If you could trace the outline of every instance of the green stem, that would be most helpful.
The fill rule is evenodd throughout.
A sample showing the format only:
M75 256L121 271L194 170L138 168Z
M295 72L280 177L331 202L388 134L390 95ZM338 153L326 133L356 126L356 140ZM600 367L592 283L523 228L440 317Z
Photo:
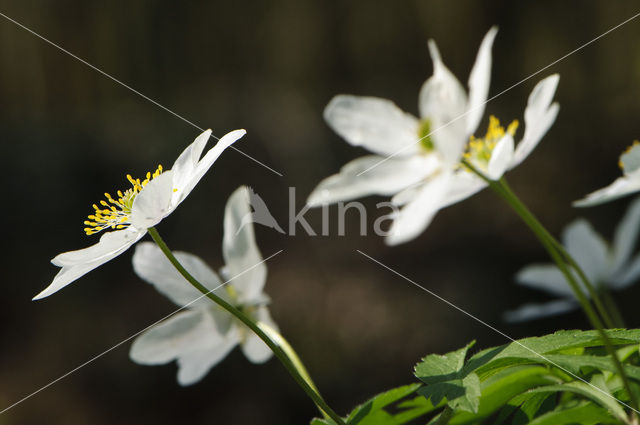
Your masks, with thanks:
M234 316L261 338L287 370L298 384L313 401L324 416L330 418L339 425L346 425L341 417L331 409L322 397L299 358L292 348L280 334L272 328L261 322L256 322L237 308L216 295L197 280L182 266L153 226L147 230L155 242L176 269L192 286Z
M558 248L559 244L520 200L509 188L504 179L497 181L491 180L467 161L463 159L462 164L475 174L481 178L500 196L508 203L534 233L540 242L545 248L567 281L592 325L598 332L622 380L629 397L632 409L637 411L638 403L636 395L632 390L627 376L615 349L604 329L603 323L582 291L578 283L566 264L567 259Z
M598 293L595 288L581 268L560 242L555 239L537 219L515 194L510 188L505 179L503 177L498 183L504 191L504 194L510 199L506 200L511 204L517 204L530 223L530 227L535 227L537 231L546 239L551 242L553 246L564 259L576 272L583 283L602 318L608 328L612 328L616 327L609 313L603 304Z
M611 312L612 318L614 322L615 327L626 328L626 325L624 319L613 298L606 284L598 285L598 291L602 296L603 301L609 312Z
M434 425L447 425L453 416L454 411L451 407L447 405L443 410L438 417L438 418Z

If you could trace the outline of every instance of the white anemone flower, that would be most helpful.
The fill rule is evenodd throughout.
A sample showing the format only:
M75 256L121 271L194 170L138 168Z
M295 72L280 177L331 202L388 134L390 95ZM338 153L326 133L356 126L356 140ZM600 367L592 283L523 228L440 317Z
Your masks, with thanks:
M109 229L114 230L103 234L98 243L87 248L60 254L50 261L61 269L47 288L33 298L35 300L46 297L56 292L92 270L121 254L145 235L148 228L154 226L171 213L188 195L225 149L245 134L245 130L235 130L225 135L200 159L201 155L212 131L208 130L198 136L179 156L170 170L164 171L160 165L153 174L148 173L143 181L127 176L132 187L123 192L118 190L116 199L105 193L106 200L101 201L100 206L93 204L94 213L87 217L85 232L90 235Z
M611 246L598 234L586 220L578 219L566 227L563 233L563 244L569 254L573 257L597 290L604 287L604 290L621 290L635 282L640 276L640 255L632 256L640 228L640 198L637 198L630 206L615 230L613 242ZM553 264L534 264L524 268L517 273L516 282L521 285L541 290L559 298L543 304L526 304L516 310L505 313L505 321L518 322L564 313L580 307L572 290L560 270Z
M589 207L612 201L631 194L640 191L640 141L636 141L619 157L619 165L623 172L623 176L618 178L610 185L589 194L584 198L573 203L574 207Z
M497 30L494 26L489 30L482 42L469 78L469 96L460 83L444 64L434 41L429 40L429 49L435 72L422 86L419 96L420 119L400 110L393 102L384 99L346 95L336 96L325 109L324 116L328 124L350 144L368 149L375 154L355 159L343 167L340 172L323 180L310 195L307 202L310 206L319 206L373 194L384 195L393 195L422 181L426 181L395 218L386 241L391 245L405 242L417 236L426 228L437 211L440 201L446 192L450 178L462 155L466 141L476 129L483 115L489 88L491 64L491 50Z
M134 271L143 279L154 286L160 292L184 309L166 320L150 328L136 338L130 349L130 357L136 364L157 365L177 360L178 368L177 381L182 385L190 385L199 381L239 343L246 357L253 363L263 363L271 357L272 352L262 340L237 319L204 296L183 277L178 272L155 244L146 242L137 245L133 260ZM217 275L197 256L182 252L173 252L181 264L206 287L256 320L277 329L268 311L269 298L263 291L267 273L265 264L256 245L252 222L243 225L242 219L251 212L248 189L240 186L231 196L226 205L224 223L223 254L226 264L220 273L229 283L223 284Z

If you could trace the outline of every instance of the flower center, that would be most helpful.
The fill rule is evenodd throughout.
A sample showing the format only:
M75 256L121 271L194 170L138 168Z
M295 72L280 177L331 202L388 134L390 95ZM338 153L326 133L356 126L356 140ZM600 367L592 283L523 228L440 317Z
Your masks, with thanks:
M431 125L429 119L424 119L419 122L418 134L420 145L426 152L430 152L434 150L434 145L433 141L430 136L431 130Z
M114 199L108 192L104 194L106 199L99 202L100 206L93 204L94 213L88 216L89 220L83 221L86 226L84 230L87 235L96 234L103 230L110 228L114 230L119 230L129 226L131 210L134 200L140 191L153 179L159 176L164 171L160 164L154 173L147 172L146 177L142 182L140 179L133 179L129 174L126 176L132 187L123 192L119 190L117 192L118 199Z
M500 124L500 120L491 114L488 128L486 134L483 138L476 138L472 135L467 146L467 150L464 154L464 159L468 160L481 169L486 170L492 155L492 153L496 145L507 133L514 136L519 124L518 120L513 120L508 126L506 130Z

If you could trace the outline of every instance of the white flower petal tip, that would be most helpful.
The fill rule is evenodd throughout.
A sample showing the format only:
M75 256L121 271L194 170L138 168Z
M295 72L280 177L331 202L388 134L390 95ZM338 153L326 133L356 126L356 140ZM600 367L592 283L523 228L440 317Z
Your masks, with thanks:
M619 160L619 164L623 171L623 176L618 178L611 184L589 194L582 199L571 203L575 207L589 207L615 200L634 193L640 191L640 142L634 140L634 143L621 154Z
M111 260L125 251L146 234L146 230L139 231L131 228L103 234L99 242L87 248L60 254L50 261L54 264L61 268L50 285L32 299L34 301L47 297L58 291L94 269Z
M541 304L526 304L515 310L504 312L503 319L509 323L517 323L554 316L569 312L578 308L579 306L575 300L569 299L560 299Z
M593 192L589 194L582 199L572 202L573 207L587 207L596 206L608 202L616 200L623 197L640 191L640 172L637 171L626 176L620 177L608 186Z
M225 148L230 146L245 135L246 135L246 129L238 129L230 132L221 137L217 143L218 143L225 147ZM208 130L209 132L212 130Z
M467 110L466 127L468 133L473 134L478 126L484 113L487 98L489 91L492 60L491 52L498 30L495 25L486 34L481 44L473 67L468 80L469 92L469 102Z

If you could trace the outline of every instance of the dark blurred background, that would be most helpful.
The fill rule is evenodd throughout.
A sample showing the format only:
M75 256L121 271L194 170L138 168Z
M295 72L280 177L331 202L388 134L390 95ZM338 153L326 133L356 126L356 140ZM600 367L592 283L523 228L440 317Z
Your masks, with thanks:
M222 217L225 200L239 184L253 185L282 225L288 218L288 187L296 187L298 210L316 183L365 151L349 147L324 124L321 111L334 94L349 93L390 98L407 111L417 113L417 91L432 71L426 40L436 39L446 64L465 84L479 44L491 24L500 28L494 47L491 95L501 91L639 12L637 2L586 1L381 1L219 0L204 2L158 2L0 1L0 11L190 120L219 136L237 127L249 132L236 146L284 175L277 175L229 149L180 208L158 227L170 246L198 254L216 268L221 266ZM176 307L133 274L130 251L41 302L30 301L58 272L48 261L59 252L85 247L98 240L84 235L82 222L103 192L126 188L125 174L141 175L161 162L166 168L200 131L0 17L0 128L4 174L2 284L0 303L0 411L172 311ZM358 237L358 216L349 216L346 237L336 237L337 208L331 208L332 237L286 236L258 226L257 240L265 257L283 248L284 252L268 262L272 314L307 365L329 403L342 413L376 392L412 381L412 366L426 353L449 351L477 338L477 349L508 341L356 253L362 250L513 337L536 335L562 328L587 328L580 312L522 325L504 324L501 313L529 301L547 301L545 294L515 286L512 275L528 262L548 262L545 253L513 213L488 191L440 212L428 231L411 243L390 249L376 236ZM609 239L629 199L586 210L573 210L570 202L618 177L617 157L640 133L640 18L611 33L492 101L486 109L505 121L522 118L526 98L538 79L560 72L558 120L530 159L508 175L513 187L555 235L576 216L585 216ZM1 415L0 424L94 424L130 423L305 424L317 411L275 359L260 367L249 363L237 349L197 385L181 389L175 382L176 366L142 367L128 360L129 344L125 344ZM639 286L616 294L630 326L640 326L636 312ZM367 197L369 230L380 212L374 206L384 198ZM316 230L321 228L321 210L305 215Z

